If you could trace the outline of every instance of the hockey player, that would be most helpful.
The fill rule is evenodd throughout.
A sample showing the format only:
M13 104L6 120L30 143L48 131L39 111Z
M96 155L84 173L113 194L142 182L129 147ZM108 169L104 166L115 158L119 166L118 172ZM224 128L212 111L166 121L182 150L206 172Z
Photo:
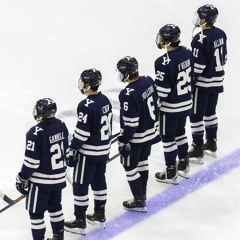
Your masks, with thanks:
M88 97L80 102L77 109L78 119L72 140L69 147L69 158L66 164L70 167L74 167L73 172L73 182L74 210L75 220L71 221L65 222L65 230L71 232L84 235L85 234L86 220L90 223L105 227L105 206L107 199L107 188L105 176L106 168L106 163L109 158L111 134L112 134L112 107L108 98L100 92L98 92L98 89L101 84L102 78L100 71L93 69L87 69L81 73L78 86L81 92ZM94 195L94 213L85 215L89 204L89 199L88 194L89 186L90 184Z
M155 173L155 177L157 181L167 183L178 184L177 179L177 169L180 176L187 177L189 170L189 162L187 154L188 148L188 142L185 129L186 119L190 114L192 106L192 93L191 89L192 71L192 60L191 51L180 45L180 35L181 33L179 27L172 24L167 24L160 29L156 39L156 44L159 49L165 48L166 52L155 61L155 73L156 75L155 82L160 102L160 134L162 139L164 155L166 167L164 171Z
M216 105L217 107L219 93L223 92L224 66L226 64L227 54L227 38L224 31L214 26L218 15L218 9L212 5L207 4L200 7L197 11L193 22L195 26L200 28L200 32L195 35L191 42L194 65L194 85L195 83L193 94L193 111L190 117L193 143L189 153L190 162L199 164L203 164L203 160L204 152L211 156L216 157L217 145L217 139L218 119L216 113ZM206 140L204 144L204 132Z
M158 130L158 108L157 110L158 98L153 79L147 76L139 76L138 67L138 61L133 57L127 56L118 61L117 66L118 74L119 72L118 79L122 82L126 82L129 84L119 93L120 109L120 135L118 138L120 158L126 173L127 178L133 197L134 198L123 202L124 209L128 210L146 212L147 210L145 201L146 201L147 184L149 171L148 162L148 158L151 152L151 148L152 144L159 142L160 138Z
M46 229L44 219L45 210L49 212L50 220L53 234L53 238L47 240L64 240L64 219L61 202L62 200L62 190L66 185L66 162L65 164L66 150L68 147L68 131L66 125L58 119L54 117L57 110L56 102L49 98L44 98L37 101L33 111L33 115L38 124L31 128L26 135L26 143L25 156L21 170L17 176L16 181L16 187L18 191L26 196L26 209L28 210L31 222L32 236L33 240L43 240L44 238Z

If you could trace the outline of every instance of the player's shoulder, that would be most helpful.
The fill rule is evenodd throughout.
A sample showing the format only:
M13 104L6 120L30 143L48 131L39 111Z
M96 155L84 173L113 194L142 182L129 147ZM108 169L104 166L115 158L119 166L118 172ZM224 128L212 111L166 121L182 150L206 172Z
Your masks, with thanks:
M163 55L159 56L155 61L155 65L162 63L163 59L165 55L164 53Z
M141 75L139 79L139 85L143 87L144 89L144 87L147 88L150 86L155 84L155 83L152 77L147 75Z
M153 81L152 77L148 75L142 75L141 74L140 79L143 79L145 81Z
M26 134L28 139L32 139L36 138L44 131L44 127L40 125L42 124L39 123L35 125L30 128Z
M110 104L110 100L107 95L103 94L101 91L99 93L98 91L97 98L101 100L99 102L103 101L105 103L103 104L108 103Z
M96 94L98 95L91 95L89 96L85 99L81 101L78 105L77 111L79 115L80 111L82 115L83 114L86 114L91 115L96 113L97 109L101 108L101 106L104 106L108 104L111 105L110 101L109 100L104 94L100 93Z
M188 47L184 45L182 45L178 47L182 50L182 51L191 53L191 49Z
M225 31L220 28L216 27L212 28L214 29L214 33L213 34L216 38L220 38L227 39L227 36Z
M121 90L119 95L119 99L123 101L130 101L130 98L131 100L134 96L135 91L136 93L136 86L129 84L125 87L125 88Z
M219 32L225 33L226 34L224 30L222 28L214 26L212 29L213 30Z
M55 118L54 121L56 127L62 129L63 130L67 130L68 131L66 123L62 120L58 118Z
M79 103L77 108L79 113L79 111L87 111L90 109L91 109L92 106L95 105L95 101L88 97L84 99L80 102Z

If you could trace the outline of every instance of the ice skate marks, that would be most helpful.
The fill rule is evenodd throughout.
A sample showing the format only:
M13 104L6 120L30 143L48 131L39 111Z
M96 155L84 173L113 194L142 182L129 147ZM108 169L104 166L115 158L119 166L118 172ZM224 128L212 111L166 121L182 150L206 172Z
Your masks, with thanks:
M204 186L208 184L226 174L235 168L240 166L240 149L239 149L221 159L216 161L207 167L192 175L191 174L191 178L181 181L181 192L178 185L171 185L171 187L164 191L150 198L147 202L148 212L144 214L141 214L137 212L128 211L117 217L113 219L107 223L107 228L103 230L98 228L90 233L84 237L84 240L106 239L110 239L125 231L155 214L168 207L175 202L183 198L187 195L192 193Z

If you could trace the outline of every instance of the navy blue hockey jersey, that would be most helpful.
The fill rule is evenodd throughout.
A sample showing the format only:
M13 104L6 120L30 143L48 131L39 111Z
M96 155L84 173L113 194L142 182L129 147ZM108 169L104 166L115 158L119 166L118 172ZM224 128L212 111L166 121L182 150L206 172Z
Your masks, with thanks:
M194 64L195 85L203 89L208 92L217 93L223 92L223 82L225 73L224 70L224 66L226 62L227 58L227 38L225 32L220 29L216 27L211 28L213 29L207 29L203 30L203 35L200 33L196 34L193 39L191 44Z
M85 99L79 103L77 110L78 115L78 119L70 146L71 148L80 152L83 154L88 156L99 161L107 161L109 158L110 147L111 143L112 125L112 106L108 98L100 92L95 95L90 95Z
M158 98L155 87L153 79L147 76L142 76L137 80L130 83L121 91L119 95L120 107L120 121L121 133L123 136L124 142L133 144L138 145L142 145L153 144L160 141L159 133L158 128L159 124L158 113Z
M192 107L192 91L191 87L193 62L192 61L192 55L191 51L184 47L180 46L176 50L168 52L169 59L166 53L160 57L155 61L155 72L156 76L155 81L157 92L160 99L160 111L172 116L177 117L185 117L190 115Z
M59 119L55 118L52 122L41 122L36 125L29 130L26 135L26 143L25 156L21 171L22 176L26 178L30 178L30 182L35 184L42 188L46 191L56 190L60 190L66 186L66 163L65 165L66 150L68 147L68 131L66 125Z

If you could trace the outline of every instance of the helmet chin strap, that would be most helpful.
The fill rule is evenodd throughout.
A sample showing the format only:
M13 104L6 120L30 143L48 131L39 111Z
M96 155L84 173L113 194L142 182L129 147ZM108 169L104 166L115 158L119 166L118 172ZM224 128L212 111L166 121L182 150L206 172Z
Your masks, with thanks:
M168 53L167 47L170 46L171 42L170 42L166 44L165 43L164 47L166 51L167 58L166 62L169 63L170 61L170 59Z
M200 27L201 34L200 35L200 41L202 45L203 43L203 37L204 39L203 34L203 28L207 23L206 21L205 23L201 25L199 23L199 26L197 26L195 25L192 31L192 37L194 37L194 35L193 34L195 29L199 27Z
M86 90L85 87L81 89L80 90L82 94L86 94L86 92L90 89L90 85L89 87L88 85Z
M203 37L204 39L203 34L203 28L207 23L206 21L204 24L200 25L201 30L200 41L202 45L203 43Z
M129 75L127 75L123 80L124 83L128 81L129 77Z
M42 122L42 116L34 116L34 118L38 123Z

